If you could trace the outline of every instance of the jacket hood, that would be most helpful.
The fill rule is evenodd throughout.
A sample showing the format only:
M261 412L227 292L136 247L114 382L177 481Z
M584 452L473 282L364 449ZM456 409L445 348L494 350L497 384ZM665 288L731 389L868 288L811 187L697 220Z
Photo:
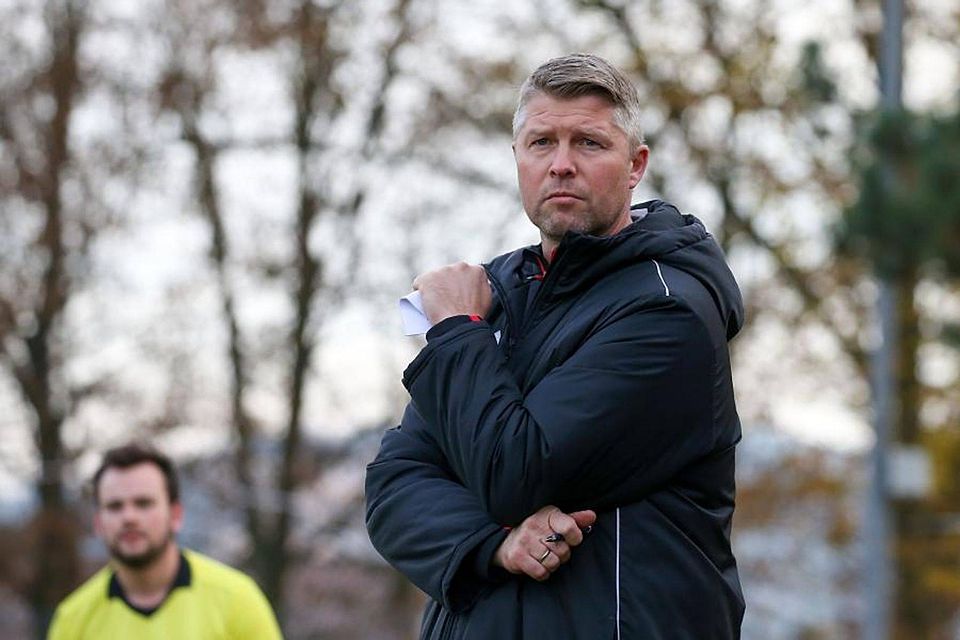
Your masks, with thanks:
M600 237L568 232L562 239L550 266L550 270L559 270L553 286L547 295L561 297L574 294L615 270L646 260L655 260L686 272L700 281L710 294L725 323L727 339L732 338L742 327L744 316L742 297L735 279L717 242L696 217L682 213L674 206L660 200L652 200L630 207L635 221L614 236ZM516 278L526 260L524 256L537 247L530 247L493 259L487 269L505 284Z

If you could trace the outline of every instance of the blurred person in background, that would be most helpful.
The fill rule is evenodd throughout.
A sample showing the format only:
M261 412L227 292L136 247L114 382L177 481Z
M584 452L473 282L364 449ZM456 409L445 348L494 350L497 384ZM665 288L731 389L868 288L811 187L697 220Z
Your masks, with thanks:
M91 483L96 507L94 519L95 532L105 543L112 561L58 605L47 640L162 639L192 640L223 639L275 640L282 637L272 608L254 581L243 573L176 544L175 535L180 529L184 518L176 471L170 459L151 447L136 443L108 450Z
M576 54L547 61L524 82L514 120L513 143L521 197L528 217L540 231L541 243L496 258L482 267L460 263L420 275L414 283L431 324L426 344L404 373L403 381L411 397L400 426L385 433L378 456L366 469L367 530L379 553L431 597L421 628L421 639L738 639L745 605L730 540L734 501L734 451L741 434L733 393L727 343L740 329L744 316L740 291L716 242L697 219L658 199L631 206L632 191L644 175L649 153L640 128L640 100L635 88L621 72L597 56Z

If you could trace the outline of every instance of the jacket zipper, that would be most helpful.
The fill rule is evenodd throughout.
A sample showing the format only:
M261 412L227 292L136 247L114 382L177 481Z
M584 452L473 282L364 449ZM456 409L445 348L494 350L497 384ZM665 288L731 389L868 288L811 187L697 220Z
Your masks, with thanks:
M488 280L498 296L505 313L508 332L507 348L504 356L509 359L515 346L526 333L535 315L539 303L547 289L554 283L557 277L553 274L557 271L556 267L561 257L559 246L554 252L552 261L546 269L540 288L537 292L530 306L529 312L523 324L519 329L515 318L507 301L507 297L501 282L491 271L488 265L482 265L487 275Z
M501 282L491 271L488 265L484 264L483 267L486 273L488 281L498 297L506 318L506 326L508 337L507 348L504 356L509 360L515 341L515 333L516 321L509 306L506 294Z
M524 323L517 336L518 340L524 336L536 317L539 304L541 300L545 297L546 293L553 285L557 279L556 273L560 270L556 267L562 258L562 254L558 246L554 251L553 255L539 289L534 297Z

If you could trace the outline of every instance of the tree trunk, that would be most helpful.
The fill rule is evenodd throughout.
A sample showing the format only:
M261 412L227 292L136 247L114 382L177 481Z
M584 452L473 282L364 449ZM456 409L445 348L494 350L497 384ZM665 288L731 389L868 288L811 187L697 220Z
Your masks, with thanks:
M924 499L897 498L892 501L896 551L896 608L894 624L894 638L902 639L934 637L937 622L929 604L931 595L925 584L925 578L930 560L927 556L928 538L929 506ZM921 445L920 402L920 383L918 379L918 365L920 341L919 315L915 305L914 294L919 277L912 269L897 278L893 284L896 289L898 338L894 380L897 400L893 441L895 445L916 447Z
M81 87L77 54L84 16L81 6L69 1L49 8L47 15L53 50L51 63L46 73L55 108L51 118L44 128L46 171L42 179L41 198L46 219L38 243L46 257L42 292L34 305L34 329L25 340L29 361L16 368L15 375L35 417L41 470L36 486L41 508L34 521L34 580L30 595L37 637L44 637L54 608L79 583L78 527L65 505L63 479L65 456L62 438L62 427L67 410L65 396L60 373L62 366L57 351L59 326L70 290L70 278L67 270L61 190L64 173L69 164L69 131L75 98Z

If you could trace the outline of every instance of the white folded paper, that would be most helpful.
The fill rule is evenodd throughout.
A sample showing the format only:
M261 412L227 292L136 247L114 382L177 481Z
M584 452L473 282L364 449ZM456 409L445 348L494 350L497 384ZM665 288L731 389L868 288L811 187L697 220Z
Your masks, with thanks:
M423 311L421 296L420 291L414 291L409 294L399 299L399 308L404 334L408 336L425 334L430 329L432 325Z
M399 307L404 335L408 336L424 334L433 326L428 319L423 310L421 295L419 291L415 291L399 299ZM500 343L501 331L497 330L494 334L496 342Z

